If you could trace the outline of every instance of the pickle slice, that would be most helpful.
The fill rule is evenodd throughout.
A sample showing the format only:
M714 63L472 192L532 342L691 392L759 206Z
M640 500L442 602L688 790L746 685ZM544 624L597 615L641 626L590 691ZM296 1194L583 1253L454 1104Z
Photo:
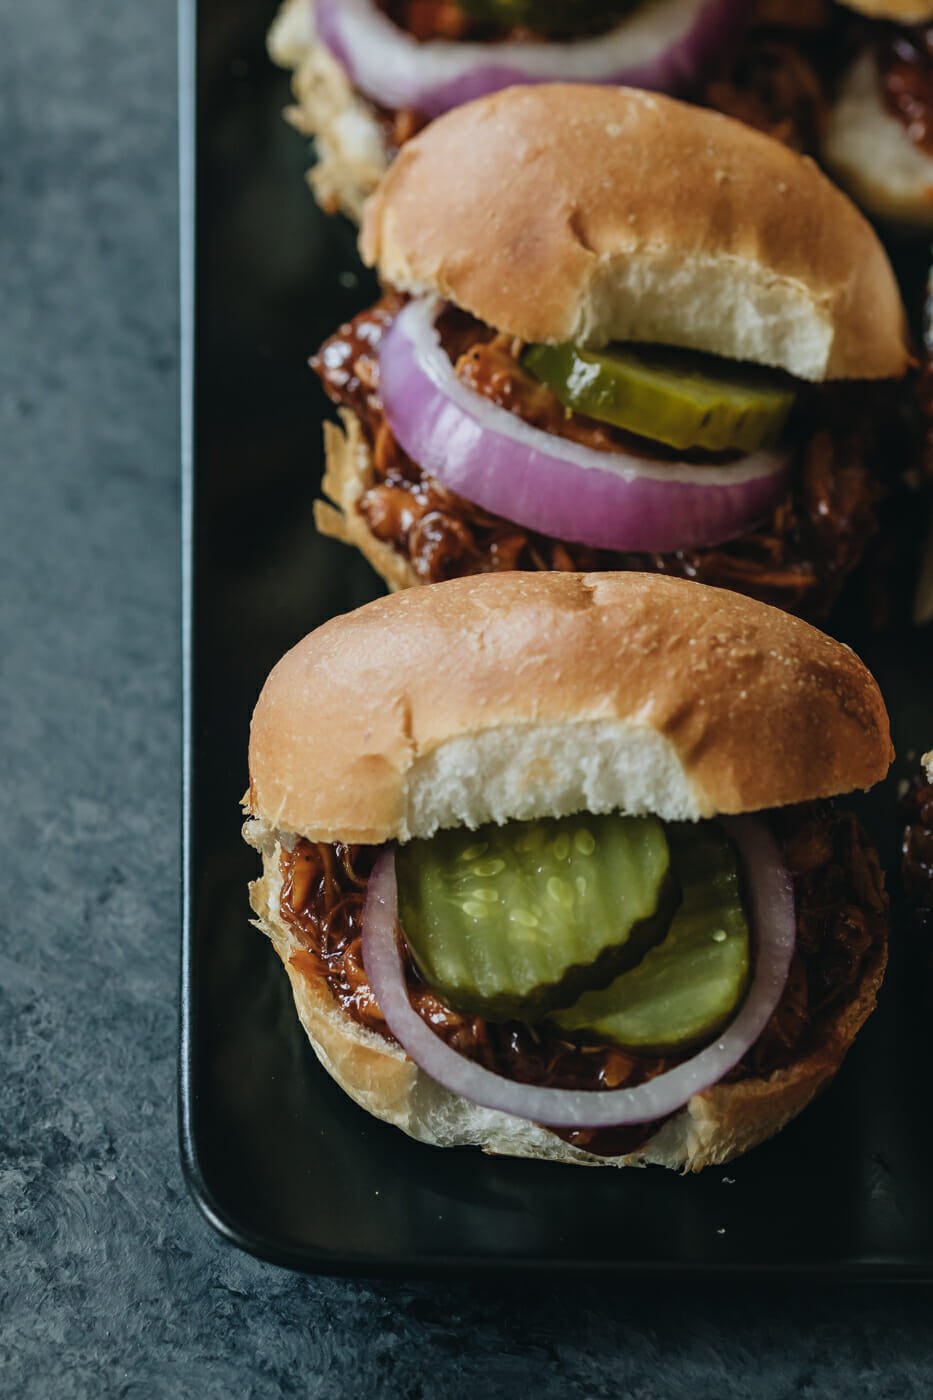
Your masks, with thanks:
M414 841L398 849L397 862L400 918L411 953L422 976L449 1006L493 1020L535 1019L552 1007L571 1005L585 988L603 985L666 933L677 901L665 829L657 818L585 814L581 816L444 831L427 841Z
M749 453L776 443L796 397L791 382L777 372L693 352L664 347L616 346L602 352L583 351L567 343L559 346L533 345L521 357L525 368L555 393L568 408L676 449L733 450Z
M616 978L607 988L586 992L572 1008L555 1014L552 1018L563 1031L592 1034L630 1050L661 1053L685 1049L713 1036L732 1016L747 990L750 967L750 942L748 922L742 904L736 853L721 827L709 821L698 825L679 824L667 826L674 869L682 890L682 902L663 941L648 951L638 965Z

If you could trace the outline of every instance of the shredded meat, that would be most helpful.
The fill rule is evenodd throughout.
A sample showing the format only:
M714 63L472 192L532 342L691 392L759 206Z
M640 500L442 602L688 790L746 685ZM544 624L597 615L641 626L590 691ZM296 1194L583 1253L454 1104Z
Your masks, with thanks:
M902 868L905 894L913 922L921 941L921 953L927 973L927 998L933 1000L933 786L923 775L917 774L901 801L901 817L904 824L902 847Z
M861 47L872 46L877 58L883 99L889 111L902 122L914 143L933 155L933 27L899 27L875 21L867 22L828 0L755 0L749 24L739 43L723 47L719 61L692 94L683 94L767 133L796 150L818 157L840 78ZM579 18L572 31L540 16L536 25L497 26L469 14L454 0L379 0L392 21L421 41L436 39L492 42L505 39L539 40L600 31L616 23L630 6L624 3L594 7L590 23L581 31ZM387 109L373 104L391 157L427 124L428 117L414 109Z
M704 103L771 135L796 150L815 155L819 152L844 48L840 37L846 21L828 0L756 0L751 22L738 51L710 76L702 92Z
M744 592L790 611L817 618L828 614L848 574L858 563L877 528L877 507L885 491L878 466L883 458L896 459L889 436L892 417L887 386L824 387L806 394L796 414L797 460L791 488L770 519L753 532L718 547L665 554L642 554L601 551L541 536L471 505L426 475L398 445L386 423L379 394L378 347L403 302L392 293L339 330L312 361L333 401L355 411L373 451L374 480L359 504L370 531L405 557L423 583L485 571L630 569L675 575ZM474 389L547 430L609 450L622 434L566 410L552 392L526 375L515 357L518 347L461 312L451 310L439 322L443 341L462 379Z
M814 1044L826 1019L854 996L863 972L879 954L886 937L886 898L882 871L873 847L853 814L826 802L779 810L771 815L772 826L780 842L785 863L793 876L797 919L797 944L785 992L764 1032L729 1079L766 1074L783 1067Z
M705 98L710 106L775 138L791 148L804 153L814 153L818 150L827 110L825 91L817 71L805 52L785 40L760 37L749 43L733 69L726 77L713 78L706 87Z
M655 460L661 459L718 462L734 459L737 453L694 451L682 453L658 443L649 443L619 428L568 410L554 393L520 366L522 343L511 336L501 335L477 339L477 322L466 328L460 325L452 332L451 323L470 320L461 314L448 311L439 323L442 338L455 365L455 373L469 388L507 409L538 429L600 451L621 450ZM468 348L458 353L453 347L458 339L468 341ZM481 334L491 335L485 327Z
M526 22L518 24L495 19L488 7L451 0L378 0L379 5L397 26L404 29L419 41L438 40L492 41L576 37L609 29L630 7L629 0L579 0L575 3L544 4L539 0L523 5L512 5L512 13Z
M492 24L469 13L469 7L463 7L455 0L379 0L380 6L394 23L420 41L440 40L448 41L489 42L569 37L558 23L549 22L546 14L539 17L537 26ZM429 119L424 113L412 108L391 109L371 102L374 114L380 126L390 159L428 123ZM582 6L576 8L573 34L601 32L615 23L628 6L627 0L606 0L604 4L594 5L584 0L590 15L581 19Z
M794 884L799 938L786 990L762 1036L728 1078L732 1081L771 1074L809 1051L817 1042L828 1019L855 996L863 973L884 958L887 902L877 857L854 816L824 803L783 810L772 817ZM355 1021L387 1038L392 1039L368 982L361 957L361 920L366 887L377 848L315 844L302 839L282 855L282 915L303 945L295 959L309 971L324 978L338 1002ZM495 1072L525 1083L573 1089L610 1089L641 1084L677 1062L677 1057L634 1056L606 1043L589 1044L561 1035L544 1025L535 1027L516 1021L499 1024L452 1011L423 983L409 958L406 971L412 1003L424 1020L453 1048ZM635 1129L560 1134L579 1146L606 1156L632 1151L658 1127L654 1124Z
M911 140L928 155L933 156L933 26L887 30L876 49L882 94L887 110L903 124Z
M906 27L865 20L826 0L756 0L751 23L739 48L705 83L702 94L703 102L769 134L797 150L819 156L830 107L843 74L860 50L870 47L875 52L883 101L889 112L904 124L910 139L928 154L933 155L933 26Z
M373 112L379 125L386 148L388 159L393 160L405 143L410 140L427 125L430 119L423 113L413 108L391 109L372 103Z
M475 37L475 25L468 15L455 0L379 0L380 7L398 27L404 29L419 41L438 40L461 40Z
M470 388L521 417L532 426L549 433L561 436L598 450L612 450L615 436L611 427L575 413L568 414L563 404L546 386L522 369L518 361L521 347L508 336L499 335L488 341L477 341L456 358L455 369L458 377Z

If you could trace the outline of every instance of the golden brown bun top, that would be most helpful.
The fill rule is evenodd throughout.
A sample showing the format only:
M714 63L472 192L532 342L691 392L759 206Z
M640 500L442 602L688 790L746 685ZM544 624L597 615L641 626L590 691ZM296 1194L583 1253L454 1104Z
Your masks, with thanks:
M884 250L860 211L809 160L730 118L654 94L602 87L549 85L505 90L447 113L404 147L365 209L360 251L386 282L410 293L437 292L496 328L530 341L601 344L626 340L682 345L783 368L804 380L898 377L910 362L900 295Z
M930 21L933 17L933 3L929 0L840 0L846 7L871 18L903 24L916 24Z
M439 827L589 810L654 811L666 819L695 818L775 807L869 787L883 777L893 756L884 704L872 675L851 651L802 621L738 594L654 575L545 573L473 576L385 597L323 625L282 658L268 679L254 712L250 744L250 811L273 827L317 840L377 843L428 835Z

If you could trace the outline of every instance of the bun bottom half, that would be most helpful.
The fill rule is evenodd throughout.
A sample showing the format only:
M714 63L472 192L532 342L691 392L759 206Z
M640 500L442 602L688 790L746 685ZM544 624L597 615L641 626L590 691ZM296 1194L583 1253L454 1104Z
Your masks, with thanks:
M308 0L285 0L268 36L268 53L279 66L293 70L292 87L296 103L285 110L285 117L295 129L315 142L317 160L306 176L319 206L327 213L342 212L355 223L361 222L363 204L388 168L389 158L382 130L369 104L356 92L343 68L314 36Z
M586 1166L663 1166L686 1173L729 1162L776 1134L805 1108L834 1077L860 1029L874 1009L886 962L886 946L882 946L864 971L855 995L825 1024L815 1047L786 1067L767 1076L718 1085L694 1097L634 1153L613 1157L593 1154L572 1145L536 1124L476 1105L445 1090L421 1071L397 1044L358 1024L341 1008L313 961L279 913L281 887L279 834L255 820L244 829L247 841L263 854L264 874L249 887L256 925L270 939L287 972L299 1017L319 1062L343 1090L363 1109L421 1142L437 1147L474 1146L489 1154L546 1160Z

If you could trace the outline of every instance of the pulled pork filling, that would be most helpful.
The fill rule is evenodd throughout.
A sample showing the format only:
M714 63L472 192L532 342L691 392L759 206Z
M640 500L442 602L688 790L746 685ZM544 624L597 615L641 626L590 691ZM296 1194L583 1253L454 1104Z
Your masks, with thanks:
M710 73L693 98L770 134L795 149L812 154L819 151L834 87L840 73L846 46L839 41L854 23L828 0L754 0L748 27L740 44L724 52L718 69ZM381 0L381 7L395 23L421 41L434 39L474 41L556 39L603 31L618 23L629 6L593 6L592 22L581 30L578 18L572 34L544 21L534 30L525 25L504 28L475 17L453 0ZM391 157L428 122L424 115L412 109L390 110L374 106Z
M710 76L701 94L704 103L774 137L794 149L814 156L819 152L828 119L834 86L842 69L845 46L840 40L849 22L829 0L756 0L745 35L738 51Z
M766 132L797 150L819 156L830 108L843 74L860 51L874 50L883 102L889 113L902 123L914 144L933 157L933 26L897 26L877 21L866 21L824 0L756 0L748 29L737 53L707 81L701 97L706 104Z
M933 156L933 26L906 27L862 20L826 0L754 0L748 24L740 43L724 52L719 64L689 97L770 135L793 149L818 157L840 79L861 48L875 49L882 99L888 111L903 124L912 142ZM591 24L570 34L553 25L501 27L475 17L453 0L380 0L381 7L397 25L421 40L475 41L560 39L605 31L622 18L608 6L595 10ZM428 123L428 117L412 108L388 109L372 103L390 158Z
M933 25L887 31L876 50L882 95L887 110L903 124L910 139L926 154L933 157Z
M341 328L311 361L332 401L356 414L373 455L373 478L358 507L370 531L407 560L422 583L476 573L507 570L635 570L679 576L730 588L809 617L825 617L878 527L877 507L884 493L877 467L891 419L888 386L827 386L802 392L792 429L797 446L792 485L767 522L750 533L717 547L660 554L603 551L542 536L483 510L442 487L403 451L388 428L379 393L378 346L404 300L391 293ZM521 346L453 308L439 320L440 335L461 379L474 390L546 431L607 450L623 438L629 450L633 440L617 430L566 410L556 395L525 372L517 359ZM652 455L663 458L666 450L659 445Z
M859 49L871 45L875 52L883 101L888 111L903 124L912 142L933 156L933 26L904 27L860 20L826 0L755 0L746 32L737 48L724 54L719 69L709 74L694 98L768 134L799 151L818 156L839 79ZM555 25L501 27L477 18L453 0L382 0L381 7L397 25L423 41L432 39L478 41L574 37ZM411 109L387 110L375 108L391 156L428 123L426 117ZM595 9L592 21L582 32L603 32L622 17L608 6Z
M604 32L613 26L631 6L618 0L585 0L581 3L521 5L511 7L511 12L527 19L534 17L535 23L512 23L506 18L494 19L495 7L456 0L377 0L378 5L398 27L405 30L419 41L444 40L479 42L511 40L560 39Z
M535 30L525 25L494 25L477 17L454 0L379 0L380 7L396 25L421 42L432 40L478 42L555 39L604 32L618 22L627 5L591 5L592 15L588 22L575 18L573 33L562 30L559 24L542 22ZM394 159L400 148L428 124L429 119L424 113L412 108L389 109L371 101L390 159Z
M726 1080L730 1082L768 1075L814 1049L831 1018L856 996L864 974L884 964L888 906L877 856L853 814L819 802L772 813L772 823L794 883L797 918L797 944L784 994L763 1034ZM392 1039L368 981L361 953L362 915L367 882L380 847L315 844L300 838L291 851L282 850L281 915L303 946L291 959L298 969L325 979L336 1000L355 1021L387 1039ZM406 971L412 1004L430 1027L457 1051L497 1073L524 1083L567 1089L632 1088L677 1063L677 1057L635 1056L615 1046L572 1039L544 1025L530 1026L518 1021L495 1023L452 1011L423 983L409 957ZM601 1155L619 1155L634 1150L658 1130L658 1122L631 1129L561 1131L566 1140Z

